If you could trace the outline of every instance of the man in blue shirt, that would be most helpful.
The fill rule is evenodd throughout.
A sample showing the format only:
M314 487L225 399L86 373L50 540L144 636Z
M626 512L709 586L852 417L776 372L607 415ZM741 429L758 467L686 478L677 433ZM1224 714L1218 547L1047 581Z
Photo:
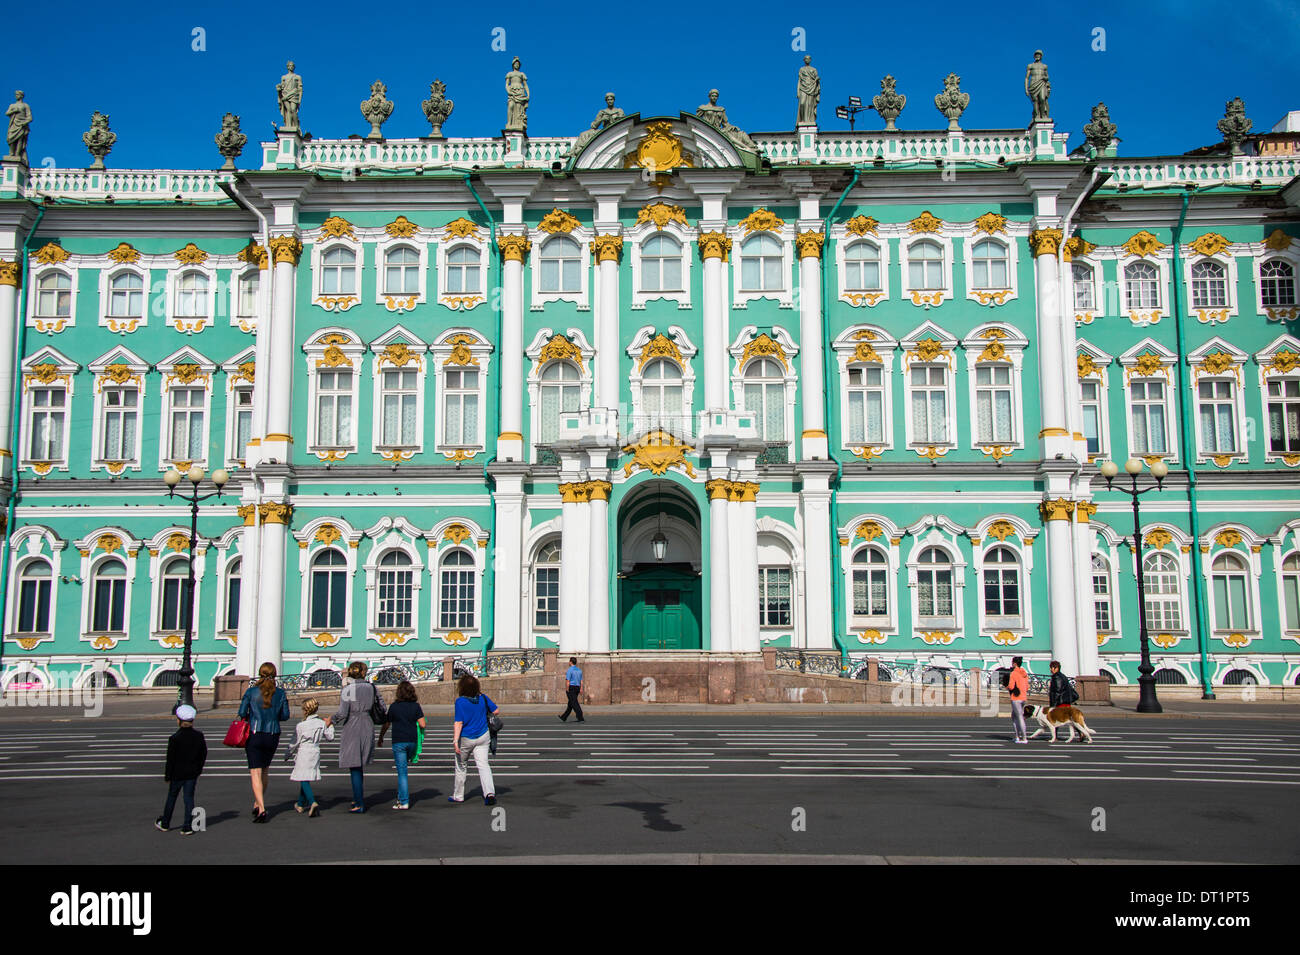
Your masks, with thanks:
M571 657L569 667L566 672L566 677L568 705L563 715L558 717L562 722L566 722L570 712L576 712L577 722L585 722L582 709L579 701L583 679L583 672L577 665L577 657Z

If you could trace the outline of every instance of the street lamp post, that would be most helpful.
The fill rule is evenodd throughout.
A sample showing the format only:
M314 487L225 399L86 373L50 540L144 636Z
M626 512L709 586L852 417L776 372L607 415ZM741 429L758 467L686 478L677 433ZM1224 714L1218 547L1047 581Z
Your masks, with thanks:
M229 478L228 473L223 469L214 470L211 479L217 491L199 495L198 488L205 476L204 468L194 465L184 476L192 483L192 491L188 494L177 494L177 488L183 477L177 469L169 469L163 477L169 489L169 498L179 497L191 505L191 529L188 566L187 590L183 597L186 626L177 706L183 704L193 706L194 670L192 664L192 644L194 605L194 558L196 549L198 508L200 502L214 496L220 497Z
M1118 490L1131 496L1134 519L1134 537L1135 569L1138 593L1141 661L1139 667L1139 695L1137 713L1159 713L1163 711L1156 694L1154 672L1150 659L1143 570L1142 565L1142 543L1140 526L1139 500L1141 495L1150 491L1163 489L1163 481L1168 473L1168 466L1162 461L1157 461L1149 468L1157 484L1142 489L1138 489L1137 478L1143 467L1143 460L1131 456L1124 464L1124 469L1130 477L1131 488L1114 488L1112 482L1119 472L1119 467L1114 461L1106 461L1099 465L1100 472L1106 480L1108 490Z

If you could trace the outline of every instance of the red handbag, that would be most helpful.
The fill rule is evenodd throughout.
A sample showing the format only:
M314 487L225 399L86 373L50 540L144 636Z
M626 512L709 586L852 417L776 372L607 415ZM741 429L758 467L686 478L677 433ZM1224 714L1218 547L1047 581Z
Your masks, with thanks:
M249 721L242 719L236 719L231 724L223 741L225 746L244 748L251 734Z

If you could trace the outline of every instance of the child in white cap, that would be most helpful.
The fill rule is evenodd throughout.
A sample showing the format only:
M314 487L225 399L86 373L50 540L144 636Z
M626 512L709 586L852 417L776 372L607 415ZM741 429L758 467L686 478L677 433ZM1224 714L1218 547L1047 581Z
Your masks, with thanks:
M183 792L185 820L181 830L183 835L192 834L196 783L206 760L207 748L204 736L192 726L197 713L193 706L182 704L173 711L179 723L179 729L168 740L165 768L165 778L170 785L163 813L153 824L160 831L168 831L177 796Z

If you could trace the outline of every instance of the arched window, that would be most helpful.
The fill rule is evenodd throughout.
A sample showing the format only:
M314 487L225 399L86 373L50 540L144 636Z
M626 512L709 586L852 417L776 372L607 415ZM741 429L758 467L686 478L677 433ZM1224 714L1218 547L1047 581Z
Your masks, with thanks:
M952 563L948 554L940 548L930 547L923 551L918 558L917 577L917 601L919 622L924 626L933 626L941 624L954 625L955 619Z
M540 416L541 432L538 444L552 444L557 440L559 431L559 417L561 413L578 411L580 399L580 374L577 368L567 361L553 361L542 370L540 388Z
M1290 631L1300 630L1300 552L1293 552L1284 559L1282 566L1282 582L1285 628Z
M1187 685L1187 680L1185 675L1181 671L1170 668L1160 668L1152 674L1157 685Z
M141 276L132 272L123 272L111 277L109 285L109 316L143 318L143 295L144 283Z
M990 239L985 239L975 243L972 252L972 289L1004 289L1009 287L1009 276L1008 253L1006 247L1000 243Z
M376 625L380 630L407 629L412 628L413 596L413 575L411 558L403 552L392 551L382 557L379 563L377 612Z
M99 564L94 574L93 585L91 631L98 633L125 633L126 567L124 563L111 558Z
M915 243L908 248L909 288L915 290L942 290L944 286L943 268L944 258L942 249L938 243L926 240Z
M389 250L385 257L385 277L384 292L389 295L411 295L419 293L419 256L415 250L406 246L400 246Z
M999 545L985 555L983 574L985 620L990 627L1019 627L1022 620L1020 574L1017 557L1010 548Z
M346 248L332 248L324 253L321 264L321 293L327 295L356 294L356 253Z
M1095 308L1093 270L1090 266L1079 263L1072 263L1074 305L1075 311L1087 311Z
M446 630L459 630L472 629L475 625L474 603L475 597L474 562L471 555L461 550L452 550L442 559L440 573L439 604L439 628Z
M193 604L188 577L188 559L178 557L165 564L162 575L162 588L160 608L159 630L164 632L185 630L189 624Z
M260 286L260 271L256 269L251 269L239 278L236 310L238 318L253 318L257 316L257 309Z
M539 257L540 279L540 291L545 292L581 292L582 249L578 242L567 236L554 236L544 243Z
M338 550L328 549L319 553L312 561L309 618L309 627L314 630L337 629L346 627L347 584L346 558Z
M1256 677L1250 671L1242 669L1233 669L1224 675L1222 681L1222 685L1227 686L1237 686L1246 685L1253 686L1258 684Z
M861 240L852 243L845 249L844 256L845 264L844 289L852 291L877 291L881 289L880 255L879 247L870 242Z
M536 629L554 630L559 628L559 590L561 555L561 547L559 541L552 541L541 547L534 564L533 594L534 598L534 625Z
M72 285L70 276L62 272L51 272L42 276L38 282L36 306L36 316L43 318L71 318L71 309Z
M1096 628L1097 632L1108 632L1113 630L1113 620L1110 569L1108 561L1103 556L1094 553L1091 558L1092 582Z
M757 234L745 240L741 248L741 291L775 291L783 288L783 256L781 243L773 236L766 234Z
M19 600L17 633L50 633L50 620L52 573L51 565L45 559L35 559L24 564L19 575Z
M852 580L853 616L860 617L889 618L889 578L888 563L885 553L878 547L864 547L853 556Z
M1217 556L1212 565L1212 582L1215 606L1215 630L1248 630L1251 624L1250 605L1248 586L1248 570L1245 560L1238 555L1225 553Z
M744 392L745 410L755 415L760 437L767 442L780 442L788 440L785 431L785 412L786 408L784 376L780 365L775 360L763 358L750 362L744 373Z
M239 608L242 578L242 559L236 558L227 566L224 608L225 631L237 631L239 622Z
M1162 553L1155 553L1147 556L1144 561L1144 586L1146 597L1147 628L1154 630L1178 630L1182 629L1180 602L1180 574L1173 556Z
M646 364L642 377L642 406L647 419L643 431L662 426L672 431L683 413L683 390L682 371L675 361L667 359L656 359Z
M641 275L643 291L680 291L682 287L682 268L681 245L673 237L663 234L656 234L645 241L641 248Z
M1221 308L1227 306L1227 293L1226 272L1223 265L1212 261L1202 261L1194 264L1191 269L1192 289L1192 307L1197 308Z
M1155 265L1147 262L1137 262L1125 268L1126 306L1129 310L1160 308L1159 281L1159 272Z
M450 293L476 293L480 291L480 256L478 251L471 247L462 245L449 251L447 255L445 283L445 292Z
M188 272L179 276L176 281L176 291L175 314L179 317L191 318L207 316L207 302L209 283L207 276L196 272Z
M1260 268L1261 303L1265 306L1291 306L1296 303L1294 270L1291 264L1277 259L1263 262Z

